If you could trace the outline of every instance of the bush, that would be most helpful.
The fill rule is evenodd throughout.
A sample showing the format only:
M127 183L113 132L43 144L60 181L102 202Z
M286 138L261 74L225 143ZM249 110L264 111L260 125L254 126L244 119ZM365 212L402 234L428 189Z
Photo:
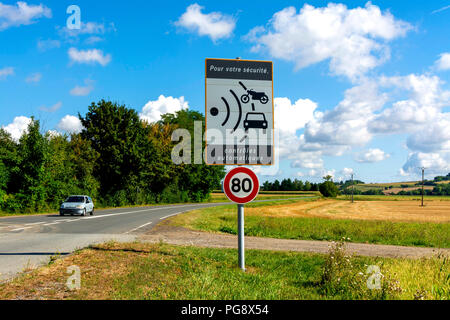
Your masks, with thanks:
M398 295L402 293L402 289L398 281L382 273L380 268L376 266L371 266L379 269L379 288L369 288L369 283L373 284L373 274L366 265L356 265L353 261L353 257L346 252L345 245L345 237L341 241L333 243L325 260L320 283L320 287L324 294L328 296L338 296L342 298L350 300L361 299L387 299L398 298Z
M319 189L320 193L325 197L332 197L334 198L338 196L339 192L339 190L337 186L331 181L325 181L324 183L320 184Z

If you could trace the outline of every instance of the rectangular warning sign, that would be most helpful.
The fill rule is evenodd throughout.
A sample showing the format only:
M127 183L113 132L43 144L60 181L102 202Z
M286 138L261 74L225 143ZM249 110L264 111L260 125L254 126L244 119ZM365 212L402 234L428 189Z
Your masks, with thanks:
M273 165L274 131L273 80L273 62L266 61L214 59L206 59L206 150L207 154L206 158L207 164L214 165Z

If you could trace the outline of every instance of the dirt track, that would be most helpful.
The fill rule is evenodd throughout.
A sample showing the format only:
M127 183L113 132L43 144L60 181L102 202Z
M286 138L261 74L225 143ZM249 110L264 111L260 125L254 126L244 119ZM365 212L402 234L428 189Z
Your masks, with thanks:
M156 242L164 241L169 244L217 248L237 248L237 236L194 231L179 227L175 227L171 226L165 221L153 228L144 235L139 238L143 241ZM351 253L362 256L384 257L395 258L419 258L432 256L441 253L450 256L450 249L443 249L412 247L408 247L385 245L347 243L347 250ZM251 237L245 237L245 249L257 249L262 250L285 251L309 252L318 253L327 253L331 242L319 241L291 240Z

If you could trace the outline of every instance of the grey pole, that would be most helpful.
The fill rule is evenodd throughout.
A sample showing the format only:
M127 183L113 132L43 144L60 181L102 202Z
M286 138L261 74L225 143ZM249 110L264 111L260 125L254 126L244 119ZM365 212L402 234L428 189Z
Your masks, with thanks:
M245 272L246 271L245 266L245 257L244 236L244 205L242 204L238 204L238 261L240 269Z
M351 176L352 182L352 195L351 202L354 203L354 182L353 178L354 180L353 175L354 177L353 173Z

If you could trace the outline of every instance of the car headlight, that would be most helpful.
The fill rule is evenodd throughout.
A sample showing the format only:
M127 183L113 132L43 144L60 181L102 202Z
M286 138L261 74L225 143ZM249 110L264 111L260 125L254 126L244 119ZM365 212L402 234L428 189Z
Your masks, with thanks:
M78 209L83 209L83 205L79 205L75 207Z
M64 209L64 204L62 204L60 208L63 209Z

